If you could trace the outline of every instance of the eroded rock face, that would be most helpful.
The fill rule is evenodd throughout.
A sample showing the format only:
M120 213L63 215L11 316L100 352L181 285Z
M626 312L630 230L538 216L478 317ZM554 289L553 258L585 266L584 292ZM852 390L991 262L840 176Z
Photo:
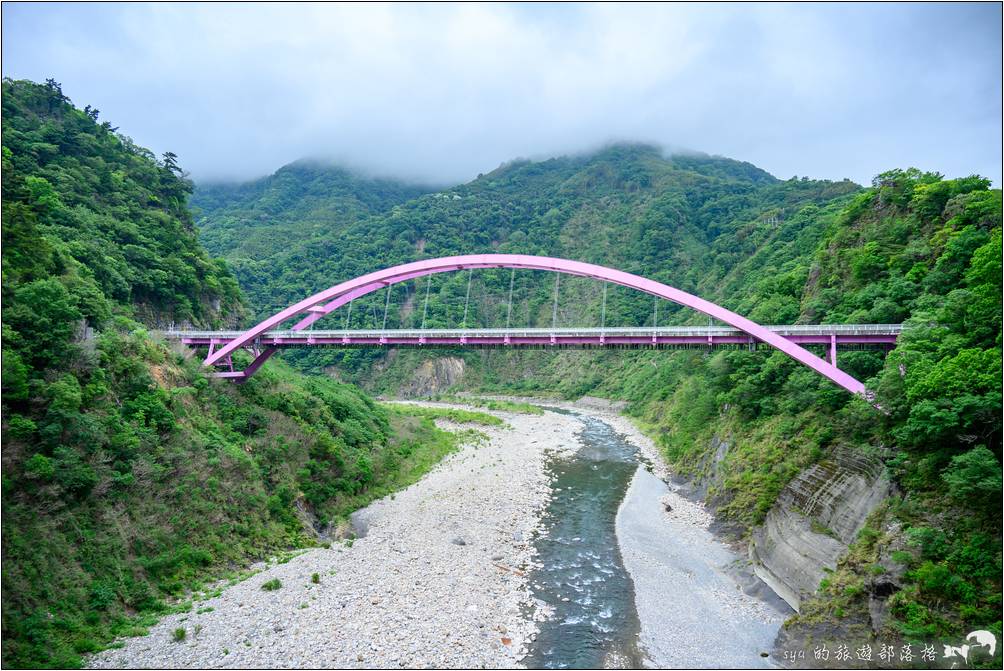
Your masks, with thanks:
M402 394L406 396L427 396L440 393L461 381L465 370L465 363L463 359L456 357L443 357L422 362L414 372L411 381L405 384L401 390Z
M837 561L862 527L867 516L890 492L890 485L878 460L866 457L851 448L835 448L829 458L806 469L790 482L781 493L762 526L753 531L748 552L756 574L797 611L802 600L815 592L827 569L835 570Z
M626 401L617 401L591 396L583 396L574 402L576 406L588 409L598 410L602 412L609 412L618 413L624 410L628 404Z

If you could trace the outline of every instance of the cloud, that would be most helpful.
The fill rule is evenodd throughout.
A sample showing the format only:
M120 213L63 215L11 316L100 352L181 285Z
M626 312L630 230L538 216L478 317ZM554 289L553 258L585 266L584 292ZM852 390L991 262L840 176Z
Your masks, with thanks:
M1000 183L1001 54L1000 5L781 5L503 5L499 4L401 5L347 4L7 4L3 6L3 75L58 80L77 105L91 104L136 141L158 152L175 151L196 179L243 179L259 176L300 157L329 158L376 173L441 183L463 181L517 156L540 157L578 151L615 139L651 141L748 160L784 178L795 174L865 182L881 170L912 165L953 175L979 172Z

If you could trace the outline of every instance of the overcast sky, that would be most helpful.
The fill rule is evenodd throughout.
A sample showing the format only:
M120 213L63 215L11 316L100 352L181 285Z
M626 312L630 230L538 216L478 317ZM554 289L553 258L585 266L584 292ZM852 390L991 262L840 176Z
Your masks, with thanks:
M1001 4L701 5L452 5L3 4L2 74L37 81L55 77L77 106L91 105L123 132L158 153L173 150L195 180L256 178L301 157L326 157L373 172L437 183L464 181L516 157L538 158L586 150L612 140L640 140L747 160L782 178L799 175L866 182L888 168L914 166L955 176L980 173L1001 184Z

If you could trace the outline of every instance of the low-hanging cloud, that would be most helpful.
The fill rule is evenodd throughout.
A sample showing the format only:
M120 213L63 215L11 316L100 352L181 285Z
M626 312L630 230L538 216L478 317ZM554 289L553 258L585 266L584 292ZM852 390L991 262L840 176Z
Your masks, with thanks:
M915 166L956 176L978 172L1001 184L1001 8L999 4L797 5L649 5L97 4L4 4L3 8L3 74L14 78L57 79L77 105L91 104L123 132L157 152L174 151L196 180L253 179L301 157L328 158L374 173L436 183L461 182L515 157L542 157L579 151L613 140L641 140L749 160L781 177L803 175L865 182L885 168Z

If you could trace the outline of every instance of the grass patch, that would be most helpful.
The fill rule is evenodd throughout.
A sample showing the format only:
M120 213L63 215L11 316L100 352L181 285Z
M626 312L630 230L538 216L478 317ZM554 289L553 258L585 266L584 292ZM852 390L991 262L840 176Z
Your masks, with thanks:
M541 407L530 403L505 400L487 399L476 397L466 397L450 396L436 396L431 399L438 402L444 402L461 404L488 409L486 410L509 412L520 414L539 415L543 415L544 411Z
M446 456L456 450L460 444L473 438L469 432L454 433L436 428L433 417L421 412L415 413L413 406L388 405L383 406L387 412L391 438L379 458L370 462L372 474L367 485L354 495L340 493L328 501L322 512L324 518L337 521L347 519L350 514L374 501L406 488L419 480Z
M505 422L496 416L481 412L448 407L429 407L406 404L395 404L384 406L409 415L434 419L442 419L461 424L477 424L490 427L496 427L505 426Z
M276 565L282 564L286 564L294 558L305 553L308 550L304 549L299 549L281 553L276 560Z
M261 589L265 591L275 591L281 588L282 584L280 580L276 578L274 578L262 584Z
M810 527L812 532L817 534L829 536L830 537L839 540L838 535L832 529L825 525L815 518L810 518Z
M186 638L186 630L183 628L176 628L172 633L172 640L177 643L183 642Z

